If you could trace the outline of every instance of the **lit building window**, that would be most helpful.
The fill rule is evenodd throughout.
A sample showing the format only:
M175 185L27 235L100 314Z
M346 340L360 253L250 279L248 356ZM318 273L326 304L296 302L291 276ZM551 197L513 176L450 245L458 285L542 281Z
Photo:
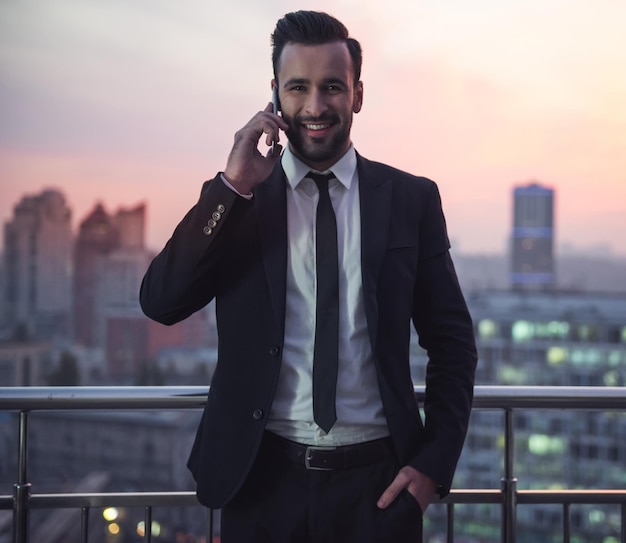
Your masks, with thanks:
M611 367L615 367L620 365L622 361L622 355L621 351L613 350L609 352L608 357L608 362Z
M601 350L597 349L575 349L571 351L570 359L573 364L578 366L587 365L591 366L599 364L603 362L604 358L604 354Z
M528 448L529 452L536 455L559 454L564 454L566 447L565 442L562 438L549 436L544 434L534 434L529 437L528 444Z
M492 339L498 337L499 333L498 326L496 322L490 319L482 319L478 325L478 330L480 339Z
M561 364L569 359L569 350L563 347L555 346L549 348L546 353L546 360L549 365L557 365Z
M551 337L555 338L566 339L569 333L570 328L569 323L565 322L555 321L551 321L548 325L548 330L551 336Z
M597 365L601 364L604 360L604 352L599 349L589 349L587 352L587 362L591 365Z
M533 335L533 324L527 321L521 320L515 322L512 327L512 337L514 341L526 341L532 339Z
M613 370L608 372L604 374L604 385L607 386L621 386L619 373L617 371Z
M516 385L520 386L527 383L528 373L523 369L509 365L502 365L498 370L498 381L505 385Z

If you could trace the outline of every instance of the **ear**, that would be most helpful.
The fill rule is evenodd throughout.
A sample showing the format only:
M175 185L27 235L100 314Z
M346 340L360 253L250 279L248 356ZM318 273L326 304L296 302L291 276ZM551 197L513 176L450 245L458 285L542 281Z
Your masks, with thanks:
M353 113L359 113L362 107L363 101L363 85L362 81L358 81L355 86L353 93L353 108L352 106Z
M273 79L271 81L271 90L272 90L276 87L278 86L277 80Z

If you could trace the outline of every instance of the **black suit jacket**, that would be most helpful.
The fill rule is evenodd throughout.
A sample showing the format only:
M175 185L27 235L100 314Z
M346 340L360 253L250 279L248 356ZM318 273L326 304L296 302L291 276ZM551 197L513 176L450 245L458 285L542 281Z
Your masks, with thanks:
M272 403L279 375L284 332L287 253L286 180L279 162L270 177L255 189L252 201L240 197L223 184L220 175L204 184L199 200L183 219L160 254L152 262L143 280L140 297L142 307L147 316L165 324L177 323L215 299L218 334L218 363L211 382L208 399L188 464L198 485L198 499L207 506L218 508L228 503L244 482L256 456ZM438 190L433 182L357 156L361 213L363 295L367 322L385 414L400 465L411 465L437 482L441 495L449 491L466 432L471 407L476 358L473 328L448 251L449 245ZM429 356L426 379L425 421L421 419L410 376L409 351L411 319Z

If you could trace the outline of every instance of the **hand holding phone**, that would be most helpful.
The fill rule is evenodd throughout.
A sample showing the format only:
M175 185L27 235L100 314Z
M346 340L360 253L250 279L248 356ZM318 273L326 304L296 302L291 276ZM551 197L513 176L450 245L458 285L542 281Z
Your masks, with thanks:
M250 193L254 187L268 177L280 157L282 146L279 142L279 130L288 131L288 125L281 115L275 115L280 109L277 90L271 103L267 103L266 107L251 118L247 124L235 133L235 140L228 157L226 167L223 172L224 176L239 193L244 194ZM269 148L265 155L259 152L258 146L261 138L265 135L263 140Z

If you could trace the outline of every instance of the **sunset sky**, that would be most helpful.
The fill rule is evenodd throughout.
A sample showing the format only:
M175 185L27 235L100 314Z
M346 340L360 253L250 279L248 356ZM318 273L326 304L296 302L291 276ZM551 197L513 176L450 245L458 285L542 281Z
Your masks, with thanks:
M111 211L145 201L148 206L147 243L158 250L187 209L196 202L202 182L224 167L234 132L269 101L271 72L269 36L277 19L290 10L309 9L325 10L341 19L364 48L364 107L354 120L353 141L360 154L436 180L441 190L451 239L457 252L505 252L511 228L512 186L534 180L556 188L556 245L568 244L587 250L604 247L626 257L626 3L622 0L385 0L321 0L314 2L235 0L229 2L149 0L54 0L5 0L0 3L0 222L5 224L21 197L53 186L63 191L73 211L74 229L98 200Z

